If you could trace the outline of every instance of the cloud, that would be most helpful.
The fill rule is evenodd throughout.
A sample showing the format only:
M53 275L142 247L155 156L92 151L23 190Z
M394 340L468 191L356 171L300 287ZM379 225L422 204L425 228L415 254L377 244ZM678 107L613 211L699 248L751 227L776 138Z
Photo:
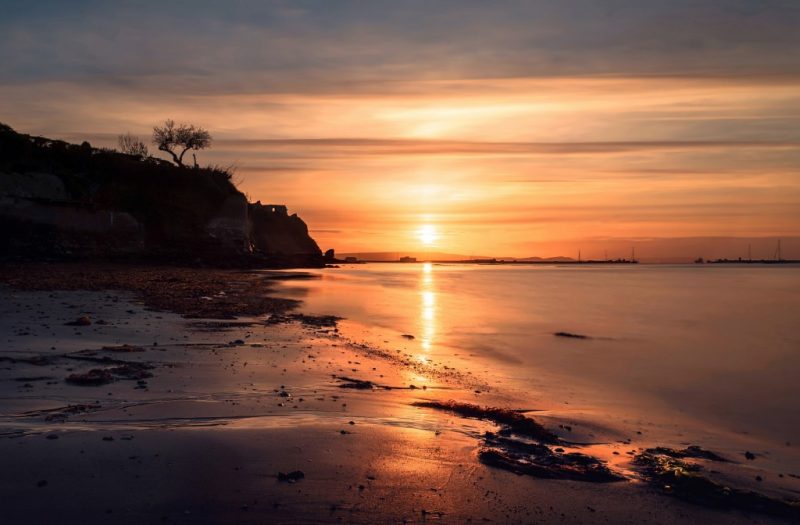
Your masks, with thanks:
M446 154L473 155L499 154L506 155L540 155L607 154L654 151L721 150L743 148L754 150L770 149L791 150L800 148L800 141L641 141L619 142L489 142L436 140L345 138L331 138L329 139L244 139L219 141L225 147L236 150L301 149L320 151L338 152L344 154L355 152L359 155L427 155Z
M165 117L194 122L211 130L216 142L199 156L202 162L237 165L243 188L256 200L287 203L306 218L325 242L340 248L392 249L416 240L405 230L425 215L441 220L452 252L493 241L498 252L543 239L613 236L780 234L800 229L797 171L800 146L800 5L790 0L575 0L571 1L339 0L112 2L93 0L24 2L12 0L3 3L0 35L0 119L24 132L112 146L118 133L129 131L145 136Z
M563 3L544 1L387 1L239 1L222 4L210 1L140 2L58 1L6 2L0 33L0 79L52 80L97 77L111 78L162 75L199 79L194 88L202 91L204 84L223 85L228 92L265 83L293 91L328 83L401 80L604 74L753 74L800 72L800 37L795 29L800 21L800 9L791 1L716 0L696 1L633 0L602 2L579 0Z

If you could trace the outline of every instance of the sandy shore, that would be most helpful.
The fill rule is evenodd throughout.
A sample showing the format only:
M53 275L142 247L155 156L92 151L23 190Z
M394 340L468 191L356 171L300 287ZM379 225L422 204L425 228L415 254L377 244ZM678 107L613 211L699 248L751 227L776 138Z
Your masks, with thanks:
M0 291L0 452L5 461L0 473L0 514L7 523L134 523L155 522L208 523L356 523L483 522L506 523L777 523L796 521L800 480L792 473L776 475L760 470L758 461L727 455L719 459L681 443L649 443L630 429L614 424L592 425L550 410L537 413L526 401L491 384L481 374L413 360L402 352L370 347L340 338L334 318L304 318L301 304L268 296L275 274L162 268L39 266L3 269ZM526 412L486 411L485 407L526 408Z

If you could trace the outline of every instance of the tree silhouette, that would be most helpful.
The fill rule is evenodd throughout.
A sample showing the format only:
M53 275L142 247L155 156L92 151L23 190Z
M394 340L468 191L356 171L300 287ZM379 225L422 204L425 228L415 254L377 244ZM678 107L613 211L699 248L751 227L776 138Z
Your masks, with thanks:
M149 157L149 153L147 145L136 136L128 132L128 133L118 136L118 144L119 150L123 153L143 158Z
M209 148L211 143L212 138L208 131L200 127L184 124L177 124L172 120L168 118L161 127L157 126L153 128L153 136L152 140L159 150L169 153L174 161L178 166L183 167L183 158L186 152L190 150L199 150Z

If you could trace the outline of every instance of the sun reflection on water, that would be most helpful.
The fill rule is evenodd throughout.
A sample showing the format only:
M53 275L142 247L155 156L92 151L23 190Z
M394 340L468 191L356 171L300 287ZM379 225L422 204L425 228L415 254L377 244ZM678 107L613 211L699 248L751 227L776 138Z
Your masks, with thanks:
M420 283L420 295L421 299L420 312L421 338L421 348L426 353L419 356L420 360L428 360L427 355L431 350L436 331L436 294L433 271L433 265L429 262L422 265L422 273Z

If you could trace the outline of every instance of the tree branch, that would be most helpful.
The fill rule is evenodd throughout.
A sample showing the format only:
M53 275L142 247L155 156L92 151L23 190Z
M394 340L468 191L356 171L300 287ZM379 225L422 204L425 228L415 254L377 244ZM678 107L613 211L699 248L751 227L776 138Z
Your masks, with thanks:
M182 161L182 154L180 159L170 148L169 148L165 145L159 145L159 150L164 151L170 154L177 165L182 167L183 166Z
M190 149L191 149L191 146L186 146L181 153L178 161L181 166L183 166L183 160L182 160L186 152Z

